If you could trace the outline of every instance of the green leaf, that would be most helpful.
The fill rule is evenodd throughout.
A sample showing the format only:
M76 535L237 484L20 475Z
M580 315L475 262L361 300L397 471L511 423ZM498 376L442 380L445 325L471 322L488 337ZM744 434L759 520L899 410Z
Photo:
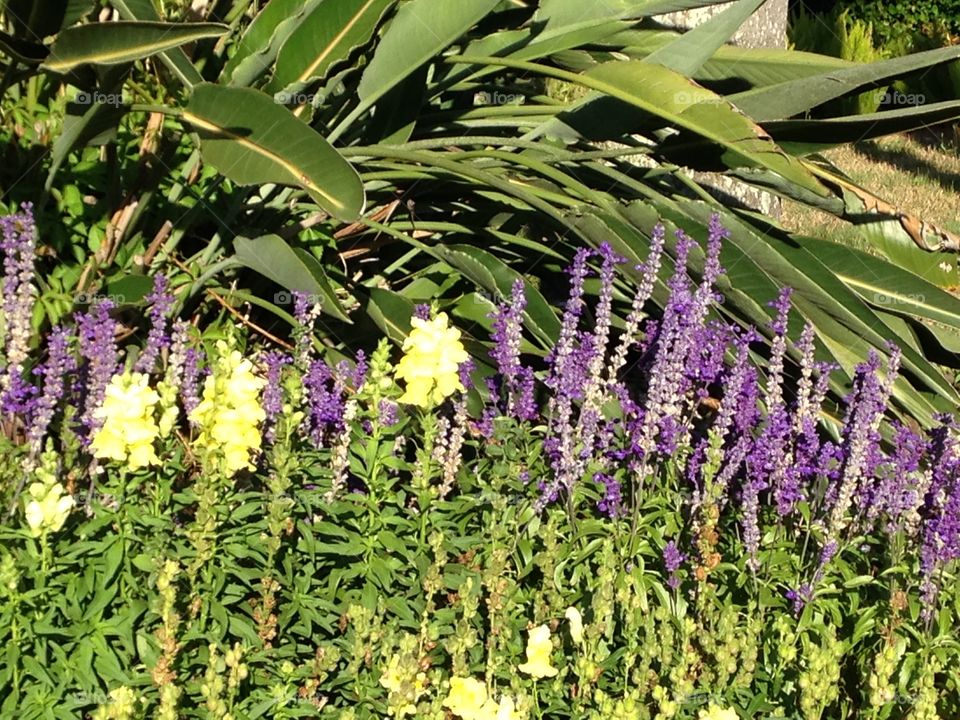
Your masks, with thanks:
M201 149L204 159L239 184L281 183L301 185L323 209L341 220L354 220L363 212L364 190L359 176L351 165L317 132L262 92L253 89L222 87L207 82L195 87L187 107L183 112L183 119L198 128L202 141Z
M177 78L188 88L202 82L203 78L182 49L178 47L160 54L160 59ZM128 21L159 21L159 17L153 5L152 0L111 0L111 5L117 10L121 17Z
M131 62L202 39L221 36L229 30L227 26L214 23L121 22L95 23L68 28L59 33L49 56L41 67L52 72L64 73L82 64L111 65Z
M361 78L357 90L360 102L348 120L358 117L393 87L458 39L499 4L499 0L411 0L402 5L386 30ZM342 130L338 127L334 137Z
M333 64L346 58L353 49L368 42L387 10L394 4L395 0L326 0L301 21L280 50L274 74L267 91L276 92L292 86L300 86L313 80L325 77Z
M960 328L960 299L906 269L877 257L842 244L808 237L796 237L797 242L829 267L833 268L836 275L869 303L890 312L914 316Z
M842 144L859 142L867 139L920 129L935 124L953 121L960 118L960 100L949 101L852 116L822 119L805 119L770 121L763 125L780 146L792 154L803 155L814 153Z
M722 46L732 37L741 26L765 0L738 0L723 11L690 30L682 34L675 40L655 51L645 58L645 62L656 63L685 75L692 75Z
M414 303L410 300L394 292L379 288L371 288L369 301L367 307L367 313L371 318L390 339L396 342L401 342L410 332L410 319L413 315Z
M270 0L246 28L236 45L232 54L220 74L220 81L235 86L245 87L251 85L255 80L272 67L283 44L299 25L305 16L314 9L321 0Z
M674 12L717 4L717 0L541 0L536 16L536 21L545 21L547 31L560 26L580 26L612 19L633 19Z
M735 94L728 97L737 107L757 121L784 119L806 112L826 102L864 88L901 77L910 73L960 58L960 46L953 46L851 67Z
M238 262L256 271L289 290L302 292L318 296L322 311L346 322L351 322L340 303L320 262L301 248L292 248L283 238L272 234L252 239L237 237L234 241L235 257Z
M727 93L772 85L855 65L853 62L813 53L775 48L746 48L723 45L691 76L696 80L705 83L717 82L723 84ZM607 38L599 44L637 59L644 59L682 36L679 32L664 30L644 30L634 29L621 32Z
M601 64L583 73L584 85L709 140L722 151L721 160L729 167L765 167L816 195L827 196L828 191L798 160L788 155L775 145L761 128L721 97L668 68L639 61L615 61ZM596 123L598 112L610 112L615 109L604 104L605 97L586 99L576 108L543 125L534 135L541 134L559 123L585 132Z
M474 246L463 244L437 245L430 252L459 270L465 277L486 290L496 292L500 299L510 299L514 281L522 276L492 254ZM527 327L537 335L544 344L551 345L559 335L560 322L553 310L538 289L525 281L524 290L527 300L525 314Z

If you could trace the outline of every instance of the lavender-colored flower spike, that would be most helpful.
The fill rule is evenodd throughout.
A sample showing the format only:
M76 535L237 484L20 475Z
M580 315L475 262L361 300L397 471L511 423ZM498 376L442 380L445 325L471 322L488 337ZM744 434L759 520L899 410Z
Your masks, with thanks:
M51 331L48 340L48 359L36 372L43 377L43 385L30 426L27 432L27 442L31 458L35 458L42 449L45 436L55 413L56 407L64 393L65 378L75 367L75 362L69 347L70 335L63 327L59 326Z
M24 364L28 356L30 344L32 316L36 297L36 290L33 284L35 269L36 230L31 203L23 203L22 212L0 218L0 228L2 235L0 246L4 254L3 279L0 288L3 294L2 307L4 321L0 326L0 348L5 358L6 366L0 372L0 395L4 395L13 388L16 378L23 379Z
M666 543L663 550L663 559L665 568L669 574L669 578L667 582L668 586L675 590L679 587L680 581L677 572L685 560L685 555L679 551L675 541L671 540Z
M281 351L274 350L263 354L263 361L266 368L265 378L266 382L263 393L263 406L266 417L265 422L266 430L265 437L270 442L274 442L276 429L276 419L282 411L283 401L283 388L281 382L282 371L284 366L292 363L292 357Z
M508 387L516 384L520 366L520 346L522 335L523 314L526 304L523 280L518 277L514 282L509 303L499 307L492 313L493 327L491 338L494 344L489 354L496 363L501 378Z
M93 415L95 410L102 404L106 388L118 367L118 353L115 340L116 322L109 316L114 304L108 300L103 300L92 307L89 312L80 314L77 319L80 354L86 361L85 372L86 382L81 423L87 431L87 441L99 426L99 422Z
M149 306L150 329L143 349L134 367L135 371L148 374L153 370L161 351L170 346L170 337L167 330L169 315L175 299L169 291L169 281L164 275L159 274L155 276L152 292L145 298Z
M641 321L643 317L643 308L652 295L656 280L660 270L665 238L665 230L663 225L658 223L653 229L649 254L645 262L636 268L641 271L641 277L624 330L607 369L607 380L609 384L615 383L619 372L625 364L629 350L636 343Z
M204 356L203 350L190 346L185 349L182 377L180 384L180 399L188 419L193 411L200 404L199 389L201 375L200 364ZM189 420L192 425L196 424L194 420Z

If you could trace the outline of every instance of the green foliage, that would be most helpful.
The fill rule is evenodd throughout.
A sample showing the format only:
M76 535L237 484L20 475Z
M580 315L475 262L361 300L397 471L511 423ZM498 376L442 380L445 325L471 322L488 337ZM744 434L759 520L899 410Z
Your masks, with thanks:
M650 15L710 2L577 3L410 0L406 3L298 0L210 2L198 18L188 4L114 0L102 8L76 2L45 18L8 4L3 132L8 157L0 173L7 203L32 199L51 255L38 325L55 322L88 295L107 294L119 283L162 270L188 286L180 300L186 312L208 319L229 304L274 335L286 335L285 288L324 295L330 343L347 346L404 321L383 310L434 295L475 320L474 292L493 293L498 272L449 263L443 245L473 246L491 254L487 265L543 274L545 303L556 302L549 279L580 245L614 239L622 246L644 249L650 227L641 213L667 216L678 226L700 233L716 195L682 168L721 173L857 222L900 243L955 253L960 240L908 216L893 215L875 198L808 153L850 139L849 125L791 126L792 119L845 104L909 74L936 68L957 57L950 48L862 65L868 45L862 31L850 29L850 62L791 51L734 49L723 44L756 3L743 0L687 35L651 28ZM796 272L785 257L795 248L786 233L744 210L733 210L738 244L757 246L745 284L729 289L722 313L740 323L755 321L778 283ZM803 313L831 306L832 322L818 324L820 354L852 371L856 359L841 351L852 331L858 354L896 338L853 291L838 306L832 288L842 284L830 268L818 266ZM934 359L950 357L925 333L926 344L906 360L916 385L897 387L898 411L927 424L958 397ZM960 113L956 105L908 108L857 129L860 137L947 120ZM541 313L536 337L543 351L550 331ZM276 256L252 258L252 248L279 245Z
M943 28L953 34L960 32L960 3L956 0L929 0L922 2L910 0L844 0L843 5L855 16L873 24L883 42L894 41L901 36L920 32L925 33L938 28Z

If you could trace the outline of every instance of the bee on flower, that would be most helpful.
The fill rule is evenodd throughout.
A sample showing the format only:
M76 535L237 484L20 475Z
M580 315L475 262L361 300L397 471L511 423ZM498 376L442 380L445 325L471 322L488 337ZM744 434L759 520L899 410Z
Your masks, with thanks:
M460 340L460 330L448 326L448 316L444 313L440 313L430 321L416 317L411 319L412 331L404 341L402 348L405 354L397 366L395 378L405 382L405 393L398 399L402 403L411 404L426 408L434 407L456 392L464 390L458 371L461 363L466 362L469 356Z

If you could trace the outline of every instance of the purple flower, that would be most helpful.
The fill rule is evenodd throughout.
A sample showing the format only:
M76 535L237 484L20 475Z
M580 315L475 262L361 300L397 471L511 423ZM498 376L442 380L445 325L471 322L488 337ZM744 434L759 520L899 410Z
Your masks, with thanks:
M0 246L4 256L3 277L0 285L3 295L2 306L3 334L0 338L0 346L7 365L0 372L0 397L11 391L21 399L3 397L4 403L21 404L23 394L29 392L23 380L24 364L28 357L32 328L32 318L36 295L36 290L33 284L35 269L36 230L31 203L23 203L22 212L0 218L0 228L2 235Z
M146 300L149 305L149 315L151 326L143 349L134 367L135 371L148 374L152 372L161 350L170 346L170 337L167 331L168 318L175 299L169 291L169 281L164 275L159 274L155 276L152 292L146 296Z
M602 496L598 502L597 507L600 512L612 519L616 519L622 516L625 511L622 495L621 483L617 479L610 475L603 473L596 473L594 477L594 482L602 486L603 492Z
M321 358L311 362L309 369L304 378L304 389L308 404L307 412L304 423L309 437L317 447L327 446L333 439L341 434L344 428L344 415L346 403L344 377L341 371L347 368L339 368L335 374Z
M266 368L265 378L266 382L263 393L263 406L266 417L265 421L266 431L265 436L269 442L274 442L276 430L276 419L282 411L283 401L283 388L281 382L282 371L284 366L292 363L292 357L281 351L273 350L263 354L263 361Z
M92 434L99 426L99 421L93 417L93 413L102 404L106 387L119 367L118 354L115 338L116 324L109 314L114 305L108 299L93 305L87 313L82 313L77 316L80 355L86 362L84 369L85 381L83 410L80 422L87 431L87 442L91 439Z
M30 426L27 431L27 441L31 456L36 457L42 449L44 439L55 412L56 407L64 393L65 377L75 369L75 361L69 351L70 334L62 327L57 325L51 332L48 339L48 359L34 372L43 378L42 390L33 415Z
M625 328L607 369L608 383L614 383L626 360L630 348L637 343L637 337L643 315L643 308L651 297L660 270L665 238L665 230L663 225L659 223L653 229L649 254L645 262L635 268L641 272L640 282L634 296L630 313L628 315Z
M522 336L523 316L526 303L523 280L518 277L513 284L510 302L500 306L491 314L493 325L491 337L494 345L489 354L495 362L502 379L508 386L515 383L520 369L520 345Z
M426 303L421 303L414 306L413 316L421 320L430 320L432 310L430 304Z
M188 418L193 411L200 403L199 390L201 373L200 368L200 363L204 356L203 351L192 346L185 348L182 377L179 384L180 399ZM193 420L190 420L191 425L195 424Z
M387 427L394 425L398 422L398 406L396 403L386 399L379 401L378 409L379 421L382 426Z
M665 544L663 551L663 559L665 568L669 575L667 583L671 589L676 590L680 584L680 580L677 572L687 557L679 551L675 541L671 540Z

